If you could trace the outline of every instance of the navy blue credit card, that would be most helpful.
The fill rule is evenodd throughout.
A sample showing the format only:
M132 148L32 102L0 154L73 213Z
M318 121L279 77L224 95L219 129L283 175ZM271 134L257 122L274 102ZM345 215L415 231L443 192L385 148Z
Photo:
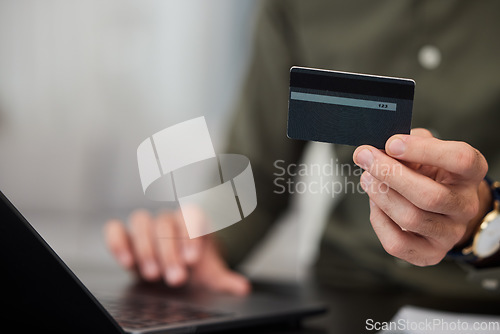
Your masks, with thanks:
M395 134L410 134L415 84L414 80L398 78L297 67L292 67L290 71L290 85L287 134L289 138L358 146L366 144L383 149L388 138Z

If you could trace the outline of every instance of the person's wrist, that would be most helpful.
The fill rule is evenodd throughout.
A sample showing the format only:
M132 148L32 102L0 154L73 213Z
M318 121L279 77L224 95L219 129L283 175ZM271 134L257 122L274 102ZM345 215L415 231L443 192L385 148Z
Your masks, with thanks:
M491 189L487 182L484 180L478 185L479 210L475 217L469 221L466 231L464 235L460 241L453 248L461 248L466 245L469 244L475 233L478 229L483 220L487 213L491 211L493 200Z

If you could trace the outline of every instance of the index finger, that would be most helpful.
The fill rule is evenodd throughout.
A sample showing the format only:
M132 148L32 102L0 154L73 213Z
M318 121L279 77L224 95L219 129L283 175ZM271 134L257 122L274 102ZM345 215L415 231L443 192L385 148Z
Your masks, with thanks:
M132 254L132 249L127 231L122 222L118 220L114 219L109 221L105 224L104 229L105 239L108 246L112 253L123 267L127 269L132 269L134 265L134 258Z
M479 151L468 144L464 142L440 140L436 138L407 135L394 135L386 143L386 153L391 156L399 160L426 165L438 167L468 179L482 179L486 175L487 169L487 164L485 159Z
M420 209L431 212L450 215L456 212L456 207L461 204L461 197L446 186L427 177L402 164L399 160L393 158L373 147L364 145L357 148L353 155L353 159L356 164L366 170L375 178L396 191Z

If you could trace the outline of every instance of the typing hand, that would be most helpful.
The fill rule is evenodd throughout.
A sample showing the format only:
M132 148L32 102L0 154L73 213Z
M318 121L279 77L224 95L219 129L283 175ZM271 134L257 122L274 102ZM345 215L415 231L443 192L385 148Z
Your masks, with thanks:
M209 235L189 240L180 212L162 213L155 217L145 210L138 210L131 214L128 228L119 220L111 220L107 222L104 229L106 242L110 250L117 260L124 268L137 271L142 278L148 281L155 281L162 279L170 286L176 287L187 284L201 286L216 291L227 292L238 295L246 295L250 289L250 283L245 277L229 269L217 250L214 239ZM201 220L203 217L202 213L198 213Z
M366 171L361 175L361 185L370 198L370 221L385 250L392 255L419 266L433 265L439 263L451 248L467 240L488 209L491 198L488 186L483 180L488 168L486 160L480 152L464 142L446 141L436 139L426 129L414 129L411 135L395 135L386 142L385 152L366 145L358 147L353 155L354 162Z

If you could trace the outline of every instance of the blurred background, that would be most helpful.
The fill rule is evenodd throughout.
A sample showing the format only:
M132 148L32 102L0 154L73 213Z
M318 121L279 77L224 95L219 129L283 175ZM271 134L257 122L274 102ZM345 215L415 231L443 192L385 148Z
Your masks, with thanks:
M105 219L111 217L125 218L135 207L157 209L159 205L144 198L137 169L136 152L139 143L152 134L173 124L199 116L205 116L217 152L223 151L227 125L230 120L230 112L239 91L249 57L256 8L254 0L103 0L46 0L1 0L0 5L0 188L64 259L101 259L104 251L100 230Z
M144 196L139 177L136 154L138 145L146 138L171 125L200 116L205 116L216 152L224 152L227 129L230 124L232 111L242 85L250 55L258 2L253 0L45 0L0 0L0 188L36 229L71 267L91 265L116 268L116 264L106 250L101 229L108 218L126 219L133 209L146 208L155 211L165 207L165 203L151 201ZM329 207L338 201L329 195L305 195L293 198L291 207L241 267L251 277L297 281L304 277L317 252L317 245ZM327 164L331 156L331 145L310 144L304 159Z

